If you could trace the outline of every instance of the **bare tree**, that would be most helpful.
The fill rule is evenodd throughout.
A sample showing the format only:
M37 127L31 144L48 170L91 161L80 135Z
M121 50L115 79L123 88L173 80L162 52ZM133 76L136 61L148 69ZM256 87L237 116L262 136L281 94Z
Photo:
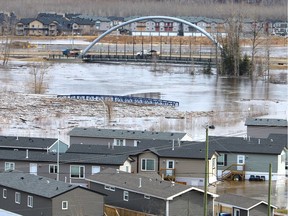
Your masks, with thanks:
M27 83L28 87L30 92L36 94L43 94L46 90L48 87L48 82L47 71L48 67L46 64L42 63L43 64L33 64L31 67L30 73L30 77Z

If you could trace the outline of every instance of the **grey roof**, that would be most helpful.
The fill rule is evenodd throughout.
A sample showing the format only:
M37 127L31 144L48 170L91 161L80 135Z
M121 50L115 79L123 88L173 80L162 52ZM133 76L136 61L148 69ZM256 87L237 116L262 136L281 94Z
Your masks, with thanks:
M35 149L46 149L53 145L57 140L58 139L52 138L40 138L26 137L6 136L0 136L0 148L16 148Z
M69 184L61 181L57 181L53 179L38 176L25 173L17 172L3 172L5 173L0 173L0 185L1 185L5 187L12 188L21 191L47 198L52 198L61 194L69 191L79 186Z
M171 140L176 140L180 139L181 140L186 134L187 133L171 132L164 132L144 131L130 130L112 129L108 129L88 128L84 128L76 127L71 130L68 134L68 135L78 137L83 137L104 138L114 138L133 139L138 140L142 139L146 139Z
M173 197L178 196L189 191L194 190L201 192L199 193L204 193L204 191L198 188L180 184L174 184L170 182L159 179L159 177L155 178L155 176L147 177L147 175L135 174L125 172L117 171L114 169L109 168L86 178L86 180L105 185L107 185L138 193L147 195L165 200L173 199ZM208 195L217 196L216 194L210 193ZM140 185L140 180L141 182L141 188Z
M285 119L272 119L266 118L268 119L262 118L250 118L252 119L247 119L245 123L246 126L261 126L278 127L287 127L287 120Z
M228 137L213 136L209 137L209 148L218 152L233 153L241 153L262 154L277 155L281 154L283 150L285 150L287 143L287 135L286 138L286 142L285 140L285 136L280 136L283 138L282 141L276 139L275 141L268 138L263 139L255 138Z
M221 195L215 199L215 202L223 203L227 204L243 209L248 210L257 206L263 203L263 204L267 205L267 203L263 201L251 198L238 195L232 194L224 194L222 195ZM272 205L273 208L277 208L276 207Z
M140 154L146 151L150 151L157 155L161 157L179 158L200 159L205 159L205 142L174 142L173 146L173 141L163 140L141 140L137 147L125 146L115 146L109 148L105 145L99 145L77 144L72 144L66 152L67 153L95 154L120 155L129 155L131 156ZM209 158L215 154L215 150L211 149L209 152Z
M59 159L60 163L73 164L85 164L118 165L123 165L126 160L129 160L129 157L126 155L107 155L101 154L103 155L87 154L65 153L61 154L60 153ZM57 159L57 154L53 154L44 152L36 151L29 151L28 154L28 159L26 156L26 151L22 150L17 151L11 150L1 150L0 153L0 160L26 161L41 162L52 162L56 163Z

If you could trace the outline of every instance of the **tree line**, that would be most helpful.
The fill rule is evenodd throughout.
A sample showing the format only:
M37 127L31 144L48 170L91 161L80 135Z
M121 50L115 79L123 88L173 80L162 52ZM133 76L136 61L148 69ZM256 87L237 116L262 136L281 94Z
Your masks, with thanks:
M77 0L79 1L71 0L18 0L9 1L5 0L0 0L1 9L2 11L13 12L20 17L35 17L40 12L71 13L79 13L97 16L119 16L123 17L130 16L158 15L177 16L204 16L214 18L228 18L231 12L240 13L240 12L246 17L257 17L258 19L283 20L287 20L287 0L144 0Z

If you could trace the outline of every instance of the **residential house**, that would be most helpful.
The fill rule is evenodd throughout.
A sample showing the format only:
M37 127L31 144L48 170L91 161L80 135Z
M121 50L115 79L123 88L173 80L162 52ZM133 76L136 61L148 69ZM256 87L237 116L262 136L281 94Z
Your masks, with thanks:
M225 194L221 195L215 199L215 212L214 216L224 215L229 216L227 215L234 216L267 216L268 214L268 204L267 202L247 197L240 196L235 194ZM274 210L278 207L271 205L270 210L270 215L274 215Z
M49 18L42 17L40 18L35 18L37 19L32 18L28 18L20 19L16 24L16 35L19 36L55 36L58 34L57 29L57 22L54 20L49 19Z
M74 127L68 134L70 137L70 144L89 144L93 145L93 144L110 146L114 145L115 146L132 146L137 147L139 140L149 139L150 140L163 140L186 141L192 141L192 138L186 133L172 132L168 132L146 131L147 130L141 131L133 130L111 129L88 128Z
M105 204L111 205L117 207L124 208L145 213L161 216L161 215L170 216L199 215L203 215L204 191L198 188L180 184L173 182L163 181L159 176L139 174L133 174L112 169L108 169L90 176L85 179L89 182L89 188L94 191L106 194L105 200ZM209 215L213 215L213 207L214 199L218 195L208 192L207 193L207 211Z
M25 150L43 151L46 152L58 152L63 153L68 149L68 145L60 140L53 138L43 138L29 137L9 136L0 136L0 149Z
M76 153L80 154L107 155L113 156L118 155L126 155L133 159L130 164L132 166L124 166L123 172L124 171L135 173L157 173L165 180L180 182L188 185L199 186L204 186L205 160L205 143L183 142L177 142L161 140L140 140L137 147L129 146L117 146L74 144L71 145L67 152L71 154ZM211 184L217 181L217 152L209 151L208 158L209 169L208 182Z
M12 149L8 150L0 150L0 172L12 170L16 170L36 175L39 175L79 185L87 186L86 185L85 177L98 172L109 167L121 170L127 171L131 170L131 161L133 161L131 158L125 155L99 155L87 154L65 153L59 154L28 150L16 150L18 151Z
M232 137L209 137L209 146L210 150L214 150L220 154L217 161L218 169L218 178L224 180L224 179L239 180L249 179L251 176L268 180L269 176L269 164L272 164L272 180L276 180L285 178L285 163L287 155L287 136L279 135L278 139L268 139Z
M111 20L106 17L93 16L81 15L80 15L76 17L79 17L77 18L88 20L92 20L90 21L94 23L95 32L98 33L103 33L111 28Z
M87 19L76 17L72 19L71 18L72 28L72 34L75 35L91 35L95 34L96 29L95 28L95 22L93 20Z
M0 202L0 208L23 216L36 216L43 215L47 216L64 215L89 215L102 216L104 209L104 195L79 186L73 185L45 177L32 175L30 174L18 172L4 172L0 174L0 189L1 193Z
M288 124L287 119L274 119L266 118L268 119L262 118L250 118L246 120L245 125L246 127L247 125L247 137L262 138L266 138L271 134L286 134L286 136L288 132L287 130L287 126Z

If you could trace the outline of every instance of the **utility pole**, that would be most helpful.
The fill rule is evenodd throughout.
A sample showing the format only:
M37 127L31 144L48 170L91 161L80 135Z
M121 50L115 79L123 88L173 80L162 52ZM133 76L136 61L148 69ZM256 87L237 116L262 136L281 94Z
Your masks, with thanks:
M57 181L59 181L59 175L60 171L59 162L59 148L60 150L59 144L60 130L58 130L58 134L57 149Z
M206 131L206 136L205 153L205 173L204 190L204 212L203 216L207 216L207 207L208 203L207 198L208 182L208 174L209 170L207 169L209 169L208 164L208 157L209 141L208 131L208 127L207 125L205 129Z
M271 178L272 174L271 176L272 170L272 166L270 162L269 167L269 179L268 194L268 212L267 216L271 216Z

